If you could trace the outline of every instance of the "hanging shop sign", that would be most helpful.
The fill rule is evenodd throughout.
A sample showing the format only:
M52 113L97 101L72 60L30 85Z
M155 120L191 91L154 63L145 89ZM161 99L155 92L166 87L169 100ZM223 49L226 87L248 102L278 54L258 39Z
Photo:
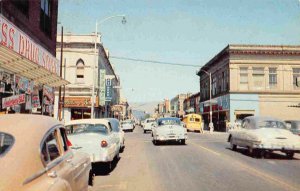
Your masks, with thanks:
M59 75L60 68L59 66L59 62L54 56L41 46L35 42L27 35L21 30L5 18L4 16L0 15L0 44L23 56L29 60L43 67L47 70L58 75Z
M20 94L22 95L18 95L7 97L2 99L2 108L5 108L14 106L22 104L26 102L26 97L25 99L26 95L24 94Z
M31 99L32 101L32 96L30 95L26 95L26 100L25 109L27 110L31 110L32 108L32 103Z
M103 69L101 69L100 72L100 91L99 102L101 106L104 106L105 104L105 89L106 91L105 84L105 79L106 71Z
M122 112L123 110L123 106L121 105L113 105L111 109L111 111L116 112Z
M105 100L107 101L111 101L112 99L112 80L108 78L108 79L105 80Z
M26 78L17 76L16 79L17 88L20 92L20 90L26 93L27 94L31 94L33 91L34 82L32 81L30 81Z
M91 98L89 97L65 97L64 103L64 107L67 108L82 108L91 107ZM97 95L96 100L95 107L99 107L98 97Z

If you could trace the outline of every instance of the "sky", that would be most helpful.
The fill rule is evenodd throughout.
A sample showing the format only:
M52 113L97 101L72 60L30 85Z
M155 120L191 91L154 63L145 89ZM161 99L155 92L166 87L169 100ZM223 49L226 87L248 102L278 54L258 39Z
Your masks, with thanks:
M100 21L110 16L126 14L126 24L121 23L122 18L109 19L98 26L104 47L110 51L110 60L121 80L122 92L129 102L140 102L161 101L166 98L171 99L180 93L194 93L199 92L199 78L195 72L229 44L256 44L279 45L300 45L300 4L298 0L169 0L59 0L59 6L58 21L62 23L65 31L75 34L89 34L95 31L95 24L96 20ZM112 57L120 57L180 64L184 66L159 64L146 62L139 62L117 59Z

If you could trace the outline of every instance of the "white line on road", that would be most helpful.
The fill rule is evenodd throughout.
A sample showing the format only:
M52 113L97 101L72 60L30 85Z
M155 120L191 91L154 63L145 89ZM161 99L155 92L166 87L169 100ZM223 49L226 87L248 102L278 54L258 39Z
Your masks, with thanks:
M200 148L210 152L211 153L212 153L219 156L222 154L220 153L219 153L207 148L194 143L188 143L197 147L201 147Z

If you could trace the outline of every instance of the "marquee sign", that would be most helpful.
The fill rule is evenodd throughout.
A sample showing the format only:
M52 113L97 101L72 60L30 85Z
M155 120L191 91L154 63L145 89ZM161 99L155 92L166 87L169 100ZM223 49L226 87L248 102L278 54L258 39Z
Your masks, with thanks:
M0 45L4 46L19 54L23 56L29 60L43 67L47 70L58 75L59 75L60 68L59 61L49 52L37 43L22 31L0 14Z
M64 106L66 108L78 108L91 107L91 97L65 97ZM98 107L99 106L98 97L98 95L96 99L95 107Z

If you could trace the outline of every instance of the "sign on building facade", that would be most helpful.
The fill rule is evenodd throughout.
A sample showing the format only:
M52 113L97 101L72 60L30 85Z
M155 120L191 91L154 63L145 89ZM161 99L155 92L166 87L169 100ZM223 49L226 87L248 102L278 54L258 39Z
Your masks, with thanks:
M105 105L105 90L106 90L105 86L106 82L105 84L105 79L106 71L103 69L101 69L100 72L100 86L99 101L100 105L103 106Z
M106 86L105 90L106 88L105 93L105 100L107 101L111 101L112 99L112 80L109 78L108 77L105 81L105 88Z

